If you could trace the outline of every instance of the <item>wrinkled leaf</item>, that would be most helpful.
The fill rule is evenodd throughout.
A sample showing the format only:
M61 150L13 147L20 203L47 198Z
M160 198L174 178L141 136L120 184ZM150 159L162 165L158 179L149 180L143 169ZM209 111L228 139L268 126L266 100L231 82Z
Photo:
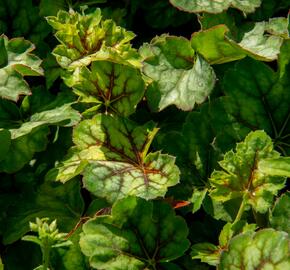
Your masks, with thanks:
M243 142L237 144L236 151L230 151L225 154L223 160L219 162L220 165L223 170L217 170L212 173L210 180L211 187L210 195L213 200L224 202L234 198L243 198L245 204L249 204L257 211L263 213L267 211L271 204L274 196L278 191L284 187L285 177L276 176L270 173L264 173L259 170L259 165L261 161L267 158L274 158L279 157L279 153L273 150L273 144L270 137L263 131L250 132Z
M87 15L78 13L71 10L69 12L63 11L59 11L56 17L52 16L47 17L48 22L56 31L55 35L60 43L53 51L59 65L65 69L73 70L78 67L87 66L93 61L98 60L110 60L114 62L120 62L134 66L140 66L138 52L130 46L130 42L135 36L132 32L128 31L121 27L116 25L112 20L102 20L101 12L100 9L96 9L95 11Z
M186 38L170 36L163 35L152 40L150 44L146 44L141 47L140 52L144 60L143 73L154 81L148 89L146 94L149 105L153 111L159 111L172 104L183 110L189 110L193 109L194 105L204 102L211 92L215 83L215 75L213 70L209 64L200 56L195 54L194 50L191 47L190 43Z
M188 12L192 12L196 13L201 12L215 13L219 13L229 8L229 7L233 7L238 9L246 13L249 13L254 12L255 9L260 6L261 2L261 0L222 0L224 1L216 0L170 0L171 3L176 7L181 10Z
M81 250L89 259L91 267L98 269L106 269L115 270L120 269L127 270L139 270L148 268L159 269L158 265L162 262L167 262L182 256L189 246L189 241L186 239L188 231L185 221L180 217L176 216L170 205L157 201L153 202L149 202L137 197L128 197L116 202L113 206L111 216L98 217L88 222L83 226L83 230L80 241Z
M284 231L288 233L290 232L290 222L289 224L290 216L290 193L288 192L286 193L285 193L277 199L273 208L271 212L270 219L270 221L271 227L275 228L275 229Z
M90 69L86 67L83 67L75 72L71 79L66 83L74 88L75 93L81 97L81 101L93 103L101 103L104 108L105 112L110 112L119 114L125 116L127 116L133 113L137 104L143 96L144 92L144 83L139 71L128 66L104 61L99 61L91 63Z
M25 76L39 76L43 74L42 68L40 67L41 61L38 57L30 53L34 50L34 45L28 41L21 38L15 38L10 40L3 34L0 38L0 96L3 98L12 100L17 101L20 95L28 95L31 93L28 85L23 78Z
M142 126L138 126L127 119L99 114L92 119L83 121L75 128L73 139L76 146L72 148L67 159L48 174L48 178L58 180L64 182L81 173L84 173L84 186L92 193L100 197L104 197L112 202L127 195L134 195L149 199L165 195L167 188L178 183L179 179L179 170L174 164L175 158L171 156L162 154L158 152L147 154L151 143L158 130L151 121Z
M265 229L257 232L249 232L241 234L233 238L230 242L228 249L221 254L219 269L230 270L236 270L244 268L248 270L263 269L281 270L290 268L289 255L289 240L288 236L285 232L281 232L270 229Z

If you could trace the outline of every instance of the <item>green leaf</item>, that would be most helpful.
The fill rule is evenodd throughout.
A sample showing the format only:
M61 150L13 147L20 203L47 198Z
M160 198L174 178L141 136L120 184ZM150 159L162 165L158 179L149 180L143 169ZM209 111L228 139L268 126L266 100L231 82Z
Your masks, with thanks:
M48 130L47 126L52 125L65 126L69 127L74 125L80 120L80 116L78 112L71 108L71 104L64 104L64 105L51 110L49 110L38 113L33 114L28 121L23 123L19 128L10 129L11 137L11 141L9 151L5 157L2 161L0 165L0 171L9 172L14 172L20 169L28 162L32 159L34 153L42 151L45 149L47 142L47 138Z
M289 221L290 217L290 193L286 192L277 199L273 208L271 212L270 219L270 221L271 227L275 228L275 229L284 231L288 233L290 232L290 225Z
M216 0L170 0L171 3L176 7L181 10L188 12L196 13L201 12L215 13L219 13L229 8L229 7L233 7L238 9L246 13L249 13L254 12L255 9L260 6L261 2L261 0L226 0L222 1Z
M252 130L263 129L275 140L275 147L283 152L285 156L289 150L289 134L290 130L288 125L290 117L289 105L290 101L290 92L286 90L290 87L289 74L289 63L286 63L288 50L281 52L279 62L281 68L278 74L266 65L250 59L241 60L234 68L228 70L225 75L223 81L223 86L226 97L222 99L226 110L236 123L235 126L248 132Z
M192 245L192 251L191 253L192 259L200 259L201 261L213 266L217 266L220 260L220 256L223 251L228 249L228 245L233 236L241 232L248 232L246 231L254 232L256 228L256 224L250 224L250 225L243 221L240 221L234 224L227 223L223 228L219 236L219 245L217 246L210 243L200 243Z
M0 127L0 139L1 143L0 146L0 161L4 160L9 150L11 142L11 135L9 131L4 129L1 129Z
M215 83L215 75L213 70L209 64L200 56L195 53L188 40L182 37L178 37L163 35L164 36L154 38L150 44L146 44L141 47L140 52L144 60L143 73L154 81L147 91L146 96L150 106L153 111L162 110L168 106L173 104L183 110L189 110L193 109L194 105L204 102L211 92Z
M44 40L50 32L49 27L44 19L39 14L39 9L37 5L35 5L35 1L29 0L17 1L19 0L1 0L0 15L0 32L5 34L11 38L19 37L23 37L36 45L36 49L37 53L44 57L49 49L48 45L44 41Z
M17 101L20 95L28 95L31 93L28 85L23 78L25 76L38 76L43 75L43 71L41 67L40 68L41 60L31 53L34 49L34 45L28 41L21 38L15 38L10 40L3 34L0 38L0 82L0 97L8 99L15 101Z
M244 203L250 205L258 212L265 213L271 205L274 195L276 195L278 191L284 187L285 181L285 177L275 176L270 173L268 174L260 171L259 166L261 161L268 158L274 158L279 157L279 153L273 150L273 144L270 137L263 131L250 132L245 141L237 144L236 151L230 151L225 154L223 160L219 162L220 166L224 170L214 171L211 176L210 181L211 186L210 195L213 200L224 202L234 198L243 198Z
M249 232L241 234L233 238L230 242L228 249L221 254L220 263L218 269L244 269L250 270L261 269L271 269L278 270L287 269L290 267L289 256L289 240L288 236L285 232L281 232L270 229L266 229L255 232Z
M267 159L263 160L259 165L259 170L266 174L270 174L273 175L290 177L290 157L279 157L281 158Z
M187 226L184 220L180 217L176 216L172 208L167 204L159 201L149 202L137 197L128 197L116 202L113 206L111 216L98 217L88 222L83 226L83 230L80 241L81 250L89 259L91 267L99 269L106 269L115 270L119 269L126 270L139 270L148 268L159 269L158 265L162 262L168 262L182 256L189 246L189 242L186 238L188 234Z
M58 225L61 231L69 232L79 220L83 211L84 205L80 192L80 186L78 181L71 181L66 184L46 183L42 184L35 192L31 192L18 197L18 200L8 208L4 222L3 241L5 245L9 244L21 238L26 233L29 231L29 221L34 221L36 217L48 217L52 219L57 219Z
M139 71L138 70L125 65L117 64L110 62L99 61L95 62L92 62L90 68L83 67L79 70L77 69L71 78L69 78L66 82L69 86L73 87L75 93L81 97L81 101L92 103L100 103L104 108L105 112L110 112L119 114L125 116L132 114L135 110L137 104L143 96L145 87L144 82Z
M216 266L219 262L219 258L220 252L219 247L214 245L210 243L199 243L192 246L192 251L191 253L192 259L200 259L201 261L213 266Z
M75 128L73 138L74 142L76 146L72 148L68 158L55 169L49 173L47 177L65 182L81 172L84 176L84 187L97 196L105 198L112 202L127 195L134 195L149 199L165 195L167 188L178 183L179 179L179 170L174 164L175 158L171 156L162 154L158 152L147 154L151 143L155 135L158 130L152 122L139 126L125 118L114 117L107 115L98 114L93 119L83 121Z
M244 33L240 42L237 42L230 37L230 30L226 25L222 24L193 34L191 40L192 47L206 59L211 64L220 64L237 60L249 56L255 59L263 61L272 61L277 59L280 51L280 48L283 42L283 37L288 37L288 23L287 18L274 18L267 22L259 22L255 24L252 30Z
M206 195L208 190L205 188L201 190L195 189L194 188L193 192L192 196L190 200L193 204L192 214L198 211L201 208L202 204L202 203Z
M87 66L93 61L100 60L108 60L135 66L140 67L139 55L136 50L131 47L130 42L135 36L132 32L128 31L121 27L116 25L112 20L102 20L101 12L99 8L87 15L78 13L72 10L69 12L63 11L59 11L56 17L52 16L47 17L48 22L56 31L55 35L60 43L53 51L53 53L61 67L65 69L72 70L78 67Z

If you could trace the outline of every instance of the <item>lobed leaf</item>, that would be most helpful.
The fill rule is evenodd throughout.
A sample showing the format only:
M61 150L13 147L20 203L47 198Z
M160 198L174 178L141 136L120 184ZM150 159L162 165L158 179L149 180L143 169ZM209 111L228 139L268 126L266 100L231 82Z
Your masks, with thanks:
M279 190L283 188L286 180L284 176L276 176L275 173L260 171L260 163L265 159L279 157L279 153L273 150L273 144L270 137L263 131L256 131L251 133L245 138L244 142L238 143L235 152L230 151L225 154L223 160L219 162L220 166L224 170L214 171L209 180L212 187L210 193L211 199L224 202L234 198L243 198L246 204L251 205L256 211L264 213L268 209L272 202L274 195L276 195Z
M289 108L290 94L287 90L290 84L289 79L289 66L287 62L284 62L284 68L281 67L279 73L274 73L274 71L264 64L250 59L246 59L236 64L234 68L228 70L224 77L223 86L226 97L221 99L225 109L229 115L233 118L233 122L236 122L235 126L247 132L251 130L264 129L275 141L275 145L285 156L289 150L289 118L290 112ZM282 50L280 56L279 62L281 63L282 59L286 59L287 50Z
M189 246L189 241L187 240L188 230L185 221L180 217L176 216L172 208L168 204L157 201L149 202L137 197L127 197L116 202L113 206L111 216L98 217L86 223L83 227L83 232L81 235L80 244L82 252L89 258L90 265L95 269L106 269L115 270L120 269L127 270L151 269L164 269L159 267L160 263L168 262L182 256Z
M164 36L154 38L150 44L146 44L141 47L140 52L144 60L143 67L143 73L153 80L146 93L146 96L150 106L153 111L158 111L162 110L168 106L173 104L183 110L189 110L193 109L194 105L204 102L211 92L215 83L215 74L212 68L201 56L197 55L191 47L190 43L186 38L170 36L162 35Z
M129 66L103 61L96 61L91 63L90 68L84 67L77 69L71 77L66 81L67 85L73 87L75 93L81 97L81 101L85 102L101 104L104 108L105 112L116 113L123 116L128 116L134 112L137 104L143 96L145 87L144 82L139 71Z
M0 38L0 96L3 98L12 100L17 101L20 95L30 95L31 93L28 85L23 78L25 76L38 76L43 75L43 71L41 67L40 68L41 61L39 58L31 53L34 49L34 45L28 41L21 38L8 39L4 34Z
M179 179L179 170L174 164L175 158L171 156L162 154L158 152L147 154L151 143L158 129L155 128L153 123L149 122L142 126L138 126L126 118L114 117L108 115L98 114L93 119L83 121L78 125L74 131L73 139L76 146L72 148L66 160L60 164L53 170L49 172L47 178L54 179L64 182L81 173L84 175L83 181L85 186L90 192L99 197L103 197L112 202L128 195L134 195L148 199L152 199L160 196L164 196L168 187L172 186L178 183Z
M288 234L284 232L276 231L272 229L264 229L255 233L250 231L239 235L235 237L230 241L228 249L221 254L220 263L217 269L231 270L246 269L251 270L264 268L265 269L271 269L278 270L287 269L290 267L289 256L289 241Z

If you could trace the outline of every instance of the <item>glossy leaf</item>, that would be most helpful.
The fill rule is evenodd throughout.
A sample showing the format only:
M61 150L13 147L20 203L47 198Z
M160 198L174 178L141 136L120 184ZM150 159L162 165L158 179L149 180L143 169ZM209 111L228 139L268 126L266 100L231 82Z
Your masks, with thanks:
M140 66L139 57L135 49L131 47L130 42L135 36L132 32L128 31L121 27L116 25L112 20L102 20L101 12L100 9L96 9L95 11L87 15L83 13L81 14L71 10L69 12L63 11L59 11L57 16L50 16L46 18L48 22L56 31L55 35L61 44L56 47L53 52L60 66L65 69L73 70L78 67L87 66L93 61L98 60L109 60L115 62L119 62L126 63L133 66Z
M241 234L233 238L230 242L228 249L221 254L220 263L218 269L223 269L236 270L244 268L250 270L258 269L261 268L278 270L287 269L290 267L289 256L289 240L288 235L284 232L276 231L272 229L266 229L255 232L249 232Z
M170 0L171 3L177 8L187 12L192 12L196 13L200 12L219 13L229 8L229 7L233 7L238 9L246 13L250 13L254 11L256 8L260 6L261 2L261 0L226 0L222 1L216 0L210 1L212 0Z
M139 71L129 66L102 61L98 61L92 63L90 67L91 68L83 67L75 72L71 79L67 80L67 84L74 88L75 93L81 97L81 101L85 102L101 104L105 111L106 112L116 113L125 116L127 116L133 113L137 104L143 96L145 87L143 80Z
M282 195L277 199L273 208L271 212L270 219L270 221L271 227L275 228L275 229L284 231L288 233L290 232L290 225L289 221L290 217L290 193L288 192Z
M17 101L20 95L27 95L31 94L30 90L28 85L23 78L25 76L39 76L43 74L42 68L40 67L41 61L39 58L31 53L34 49L34 45L28 41L21 38L17 38L9 40L4 34L0 38L0 96L3 98L12 100Z
M162 154L158 152L148 154L149 147L158 130L151 121L142 126L138 126L127 119L99 114L92 119L83 121L78 125L74 131L74 142L76 146L72 148L67 160L66 160L48 174L48 178L59 180L64 182L78 174L82 173L84 176L84 186L92 193L100 197L104 197L112 202L127 195L134 195L149 199L165 195L167 188L178 183L179 179L179 170L174 164L175 158L171 156Z
M263 213L267 211L271 204L274 196L278 191L284 187L285 181L285 177L277 176L274 174L261 172L259 169L260 162L265 159L279 157L279 153L273 150L273 144L270 137L263 131L256 131L250 133L245 139L245 141L237 144L236 151L230 151L226 153L223 160L219 162L220 165L223 170L217 170L213 172L210 179L210 183L212 187L210 194L213 200L224 202L234 198L243 198L246 204L250 205L257 211Z
M83 231L80 241L81 250L89 259L91 267L98 269L108 269L113 270L117 269L130 270L139 270L148 268L159 269L158 265L162 262L168 262L181 256L189 248L189 242L187 239L188 230L185 222L182 218L177 216L169 205L158 201L152 202L148 202L143 199L134 197L128 197L116 202L113 206L111 216L98 217L86 223L83 227Z
M169 36L163 35L152 40L150 44L146 44L139 50L144 60L143 73L153 81L147 92L147 98L149 105L153 111L162 110L168 106L173 104L183 110L189 110L193 109L194 105L204 102L211 92L215 83L215 75L213 70L209 64L200 56L195 53L187 39L180 37Z

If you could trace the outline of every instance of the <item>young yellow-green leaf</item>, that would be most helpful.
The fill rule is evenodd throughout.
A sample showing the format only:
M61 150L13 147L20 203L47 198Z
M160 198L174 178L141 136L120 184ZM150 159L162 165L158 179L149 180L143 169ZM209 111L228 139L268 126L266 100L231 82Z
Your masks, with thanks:
M176 216L170 205L159 201L149 202L137 197L128 197L116 202L113 206L111 216L98 217L86 223L83 227L83 232L81 235L80 244L82 252L89 258L90 265L95 269L121 270L130 270L159 269L159 263L168 262L182 256L189 246L189 241L187 240L188 230L185 221L180 217Z
M263 61L271 61L276 60L280 51L280 48L283 42L283 37L288 38L288 22L286 18L274 18L267 22L259 22L255 24L252 30L245 32L240 42L237 42L229 37L230 31L226 25L222 24L193 34L191 40L192 47L199 53L211 64L220 64L240 59L249 56L255 59Z
M174 105L183 110L191 110L195 105L204 102L211 92L215 84L215 74L212 68L201 56L197 55L191 47L189 40L181 37L168 36L164 35L163 36L154 38L150 44L146 44L139 50L144 60L143 69L143 73L150 78L152 82L146 93L146 96L150 106L153 111L160 111L170 105Z
M265 172L263 173L273 174L271 175L285 176L290 177L290 157L279 157L281 158L267 159L263 160L260 164L259 167L260 171Z
M276 200L275 204L271 212L270 219L270 221L271 227L275 228L275 229L284 231L288 233L290 233L290 221L289 223L290 217L290 192L286 192Z
M104 61L94 61L89 68L83 66L80 70L76 70L66 83L74 89L75 93L81 97L81 101L92 103L100 103L104 109L105 112L116 113L123 116L127 116L133 113L138 102L140 101L144 94L145 85L139 70L133 68L127 65L123 65Z
M217 269L224 270L235 270L246 269L248 270L265 269L282 270L290 268L289 253L289 241L288 234L284 232L276 231L272 229L266 229L255 232L251 232L251 231L238 235L231 240L229 244L228 250L223 251L220 258L220 263Z
M64 11L59 11L56 17L52 16L47 17L48 22L56 31L55 35L61 44L56 47L53 52L60 66L66 69L73 70L78 67L87 66L94 60L108 60L140 67L139 55L136 50L131 47L130 42L135 36L132 32L128 31L121 27L116 25L113 20L102 20L101 12L100 9L96 9L95 11L89 14L80 13L72 11L68 12Z
M276 195L278 191L284 187L286 178L282 176L277 176L270 172L266 173L259 170L259 165L262 160L269 158L275 158L279 157L279 153L273 150L273 144L270 137L263 131L250 132L243 142L237 144L236 151L230 151L225 154L223 160L219 162L220 165L223 170L217 170L212 173L210 180L211 188L210 195L213 200L224 202L234 198L243 198L244 202L252 206L257 211L263 213L267 211L271 204L274 196Z
M229 8L229 7L233 7L238 9L246 13L249 13L254 12L255 9L260 6L261 2L261 0L222 0L224 1L218 0L170 0L171 3L176 7L181 10L188 12L197 13L202 12L215 13L219 13Z
M40 68L41 61L39 58L31 53L34 49L34 45L28 41L22 38L15 38L10 40L3 34L0 38L0 97L3 98L12 100L17 101L20 95L27 95L31 94L29 87L27 83L23 78L25 76L38 76L43 75L43 71L41 67Z
M72 148L67 159L48 174L47 178L59 180L64 182L81 173L84 175L83 181L86 188L96 196L103 197L112 202L127 195L134 195L148 199L150 199L165 195L167 188L178 183L179 179L179 170L175 164L174 166L175 158L171 156L162 154L158 152L148 154L149 147L158 129L155 126L151 121L141 127L127 119L119 117L114 117L102 114L98 114L93 119L82 121L74 130L73 140L76 146Z

